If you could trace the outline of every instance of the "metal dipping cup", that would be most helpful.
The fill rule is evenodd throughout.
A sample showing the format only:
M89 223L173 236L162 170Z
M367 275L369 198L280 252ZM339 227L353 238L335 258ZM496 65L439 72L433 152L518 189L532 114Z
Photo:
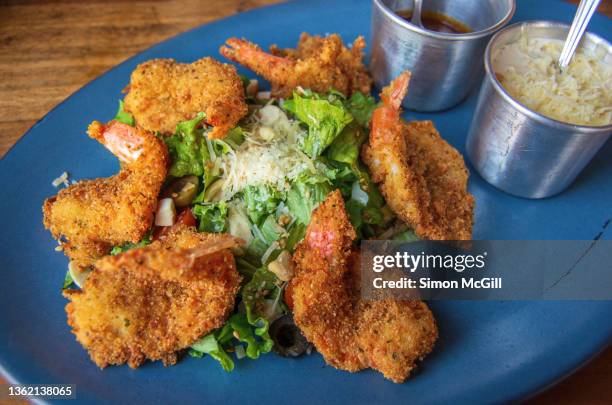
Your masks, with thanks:
M423 2L423 11L442 13L470 27L473 31L469 33L458 34L435 32L413 25L393 12L400 10L412 10L413 0L373 0L372 13L372 52L370 68L375 84L379 88L386 86L403 71L410 70L412 74L408 95L403 102L403 106L409 109L420 111L440 111L451 107L463 100L482 77L482 55L491 36L511 19L515 10L515 0L428 0Z
M481 87L478 101L467 139L467 155L473 166L486 181L507 193L526 198L545 198L559 193L569 186L601 147L605 144L612 132L612 125L602 126L581 126L558 121L544 116L528 108L509 95L497 79L493 69L492 56L496 49L517 39L522 31L531 37L565 40L570 26L558 23L543 21L535 21L514 24L499 32L491 39L484 56L486 73ZM612 47L607 41L591 33L586 33L580 46L592 52L608 65L612 64Z

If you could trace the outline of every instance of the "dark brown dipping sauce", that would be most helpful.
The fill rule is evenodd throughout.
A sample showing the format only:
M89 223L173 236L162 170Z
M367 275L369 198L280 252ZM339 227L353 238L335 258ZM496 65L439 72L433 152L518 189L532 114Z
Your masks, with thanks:
M421 20L424 27L429 30L438 32L456 34L460 34L472 32L472 30L468 26L453 18L441 13L423 10L421 16ZM410 22L412 15L412 10L399 10L395 12L396 14Z

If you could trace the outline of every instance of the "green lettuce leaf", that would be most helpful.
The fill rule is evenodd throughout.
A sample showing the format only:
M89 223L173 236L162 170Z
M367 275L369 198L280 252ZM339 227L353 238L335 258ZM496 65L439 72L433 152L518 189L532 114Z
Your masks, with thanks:
M292 184L287 194L286 204L291 214L296 220L305 225L308 225L312 211L319 203L323 201L328 194L332 191L332 187L328 178L322 175L307 173L300 174Z
M234 336L241 342L246 343L246 355L253 360L259 358L260 354L264 354L270 352L273 346L273 342L268 332L269 322L264 318L256 318L253 323L250 322L247 314L236 313L230 317L228 323L235 333Z
M198 204L193 207L192 211L194 215L199 221L198 231L202 232L212 232L217 233L226 231L227 222L228 208L226 202L216 202L218 203Z
M344 129L334 140L327 150L326 155L329 159L351 165L355 165L357 163L362 145L367 138L367 134L365 130L356 123L352 123L347 126Z
M413 230L410 229L393 236L393 240L403 241L406 242L410 242L419 241L420 239L415 233Z
M339 189L345 199L350 198L352 185L355 181L359 180L359 173L355 171L354 167L347 164L325 158L326 157L320 157L317 161L319 164L319 169L321 174L328 178L332 185L332 189Z
M260 224L262 219L268 215L274 212L283 197L282 193L275 188L269 185L260 185L256 186L247 186L242 192L243 199L246 205L247 213L251 221L256 224Z
M269 245L275 241L277 241L285 231L278 223L276 218L274 214L267 216L260 229L263 236L267 244Z
M362 216L364 207L361 203L353 199L346 201L345 206L348 215L352 225L358 233L363 225L363 220Z
M229 130L225 137L224 136L223 141L229 145L234 151L243 143L245 139L245 135L243 129L238 126ZM218 142L217 140L212 142Z
M267 270L266 267L260 267L253 275L250 281L243 286L241 292L241 296L245 307L247 320L250 325L254 326L256 335L261 337L265 340L269 338L268 332L269 322L262 310L265 306L264 299L277 299L282 302L282 291L279 285L280 283L275 274ZM263 294L264 290L269 293Z
M291 226L289 231L285 245L285 249L292 252L296 244L300 242L304 238L306 231L306 225L297 221Z
M376 185L371 180L367 171L361 165L357 158L358 155L354 154L355 159L339 159L344 161L333 160L330 156L331 146L324 156L317 159L319 172L329 180L333 189L339 189L342 194L349 217L360 238L374 236L380 229L374 228L384 226L392 219L393 215L387 208L384 200ZM354 151L359 150L356 146Z
M131 249L143 247L150 244L152 241L151 236L151 232L148 232L139 243L126 243L122 245L115 246L111 249L110 254L115 255L125 252Z
M205 163L210 160L206 143L206 137L203 129L197 127L205 118L205 113L198 113L197 117L192 120L182 122L177 125L175 133L173 136L163 138L168 148L172 163L169 172L170 176L181 177L188 175L193 175L200 176L204 174L205 168Z
M325 97L312 92L306 93L303 98L298 92L294 92L293 98L283 103L283 108L293 114L303 123L308 127L308 134L301 142L301 149L312 158L318 157L334 140L338 136L345 126L353 120L352 116L344 105L342 97L338 96L337 93L332 93Z
M68 270L65 276L62 289L65 289L71 286L74 282L71 275L69 270Z
M241 274L248 279L249 279L254 275L258 268L257 266L256 266L245 258L243 257L236 257L235 259L236 261L236 265L237 269L240 273Z
M277 222L274 214L270 214L263 222L261 226L254 224L252 226L254 237L247 248L245 259L258 267L264 264L261 260L263 256L273 242L278 240L285 231ZM274 259L278 253L276 251L269 255L267 261Z
M375 100L371 95L365 95L360 92L355 92L345 103L346 106L355 120L359 125L363 127L367 127L371 119L372 114L374 110L378 105Z
M380 207L384 206L385 202L383 197L375 183L371 179L368 173L364 170L360 170L359 175L359 180L362 191L363 190L367 193L368 197L368 205L374 207Z
M124 110L124 104L123 100L119 100L119 107L114 119L115 120L131 126L135 126L135 121L133 116L129 113Z
M218 340L215 332L211 332L193 344L189 353L193 357L201 358L205 354L209 355L220 363L223 369L228 372L232 371L234 368L234 362L224 349Z
M376 185L371 180L367 172L361 168L358 162L352 165L335 161L329 160L325 161L329 168L324 173L330 180L334 189L339 189L345 200L345 206L350 219L360 238L373 236L378 232L373 226L381 227L387 224L393 217L392 213L386 208L384 200Z
M246 258L248 261L258 267L262 265L261 258L269 247L269 244L264 240L257 236L252 239L252 240L248 247L247 246Z
M384 200L381 195L376 186L370 179L367 173L359 171L359 179L352 184L350 198L347 203L347 207L352 218L353 225L357 228L362 224L375 225L384 225L386 220L382 210L384 206ZM357 215L361 216L359 220L353 217Z
M258 359L260 355L270 352L273 346L273 341L269 335L268 328L268 321L264 319L256 319L262 326L256 326L250 323L246 314L242 313L234 313L222 328L205 336L191 346L189 353L192 357L202 358L204 354L208 354L219 362L225 371L230 372L234 369L235 365L233 360L228 354L226 350L235 347L234 341L246 343L246 356L252 359Z
M243 286L240 293L245 309L244 313L238 312L232 315L223 327L207 335L192 345L189 354L194 357L203 357L204 354L208 354L220 362L224 370L232 371L235 363L227 353L227 349L236 346L236 341L246 343L246 356L255 360L262 354L270 352L274 344L269 334L269 321L261 311L265 306L264 300L271 297L280 300L282 292L278 280L274 274L262 267L252 273L250 281ZM263 294L265 289L269 294Z

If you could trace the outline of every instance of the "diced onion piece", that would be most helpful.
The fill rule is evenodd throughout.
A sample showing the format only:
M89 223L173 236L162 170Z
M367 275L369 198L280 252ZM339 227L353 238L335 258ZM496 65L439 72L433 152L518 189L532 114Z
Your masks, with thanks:
M234 347L237 359L242 359L246 357L246 353L244 348L242 345L238 345Z
M82 288L88 276L91 271L89 268L85 269L81 269L71 261L68 266L70 276L75 284L80 288Z
M368 194L362 190L358 181L355 181L352 186L351 194L351 198L357 201L363 205L367 205L369 198Z
M166 198L159 200L157 211L155 219L155 225L164 227L173 225L175 221L176 215L176 211L173 199L171 198Z
M293 278L294 274L294 269L292 261L291 255L287 250L283 250L275 260L271 261L268 265L268 270L273 273L282 281L289 281Z
M228 206L228 223L229 233L232 235L242 239L246 242L247 245L251 243L253 236L250 229L250 224L247 216L245 212L240 207L233 205Z

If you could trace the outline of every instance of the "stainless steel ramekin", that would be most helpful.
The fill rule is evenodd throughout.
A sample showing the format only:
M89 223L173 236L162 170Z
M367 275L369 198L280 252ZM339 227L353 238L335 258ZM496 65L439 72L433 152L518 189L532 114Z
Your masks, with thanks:
M565 123L544 116L528 108L510 96L496 78L492 62L492 55L499 47L516 40L523 29L526 34L538 38L565 39L569 26L555 22L535 21L514 24L497 33L491 40L485 52L485 77L482 84L476 109L467 140L467 155L475 168L485 180L504 191L517 196L529 198L545 198L556 194L567 188L612 134L612 125L602 126L582 126ZM612 47L606 40L588 32L580 45L600 56L609 66L612 62Z
M412 74L409 92L403 103L404 107L420 111L437 111L449 108L462 101L477 82L481 79L483 71L482 57L489 39L495 32L508 23L515 11L515 0L426 0L423 5L424 10L442 13L468 25L474 32L462 34L450 34L431 31L413 25L397 15L394 11L412 9L414 0L373 0L372 19L372 54L370 68L376 86L382 88L403 71L410 70Z

